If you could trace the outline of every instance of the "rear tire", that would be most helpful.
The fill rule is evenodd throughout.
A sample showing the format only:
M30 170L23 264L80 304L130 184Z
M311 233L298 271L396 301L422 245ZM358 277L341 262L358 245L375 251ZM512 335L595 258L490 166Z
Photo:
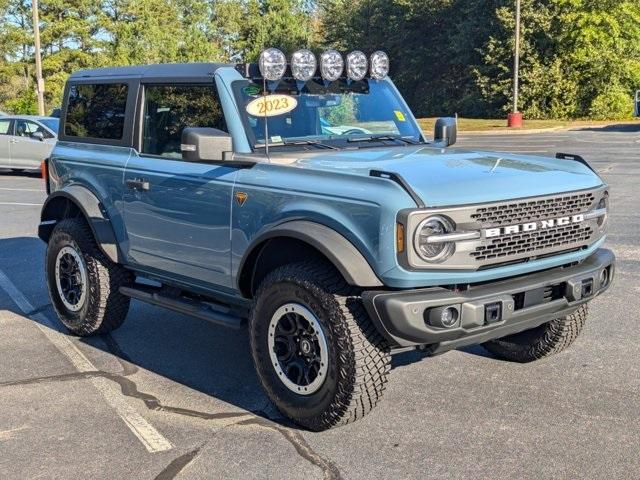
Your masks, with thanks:
M249 326L252 356L261 383L270 399L283 414L306 428L317 431L352 422L366 415L380 400L385 389L391 358L387 344L370 321L357 291L348 285L333 267L322 262L313 260L282 266L270 273L261 284L256 295ZM303 363L312 361L306 356L309 348L304 345L306 338L313 344L311 358L323 359L307 369L305 374L299 374L306 368ZM295 324L303 324L305 328L295 330Z
M583 304L574 313L539 326L533 329L504 337L500 339L484 343L483 347L496 356L511 361L525 363L541 359L560 352L569 347L578 337L586 321L588 314L588 304Z
M131 284L132 274L121 266L111 261L99 248L87 223L83 219L72 218L62 220L57 224L50 237L46 253L45 266L49 295L53 306L61 322L73 333L80 336L87 336L111 332L122 324L128 312L130 299L119 292L120 286Z

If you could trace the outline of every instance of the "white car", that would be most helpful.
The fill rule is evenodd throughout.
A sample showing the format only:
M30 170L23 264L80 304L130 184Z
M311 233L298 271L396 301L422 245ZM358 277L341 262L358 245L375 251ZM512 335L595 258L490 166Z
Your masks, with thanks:
M40 169L41 162L49 156L57 140L59 122L59 118L20 115L22 116L13 115L13 116L0 117L0 167L17 171L36 171Z

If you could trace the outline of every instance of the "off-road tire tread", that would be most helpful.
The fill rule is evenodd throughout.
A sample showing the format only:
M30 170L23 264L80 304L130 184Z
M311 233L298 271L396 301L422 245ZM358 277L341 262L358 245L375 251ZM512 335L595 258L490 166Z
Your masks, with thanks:
M90 288L88 293L89 309L83 322L78 327L72 327L63 322L71 332L79 336L88 336L109 333L120 327L126 318L130 304L130 298L121 294L119 288L132 282L132 273L110 260L99 248L89 226L83 218L69 218L60 221L56 226L52 234L51 239L61 233L65 233L73 239L81 250L87 267L88 281ZM52 302L58 316L62 319L65 315L65 311L57 307L56 302ZM49 285L50 295L57 295L55 285Z
M487 342L482 345L491 353L506 360L522 363L525 363L541 359L560 352L567 348L576 340L585 324L588 316L588 305L584 304L571 314L551 321L541 326L539 334L532 336L532 342L525 344L511 342L508 337Z
M262 282L254 298L254 306L264 290L275 283L282 282L293 282L310 292L331 310L331 320L340 334L336 336L337 346L345 365L339 374L342 381L338 383L338 392L330 408L313 420L294 418L296 422L312 430L318 431L354 422L363 417L375 407L382 397L391 367L391 356L389 346L370 320L360 297L361 290L347 284L341 275L331 265L319 260L311 260L285 265L274 270ZM253 316L257 310L253 307L251 321L258 320ZM269 392L269 387L261 379L264 388Z

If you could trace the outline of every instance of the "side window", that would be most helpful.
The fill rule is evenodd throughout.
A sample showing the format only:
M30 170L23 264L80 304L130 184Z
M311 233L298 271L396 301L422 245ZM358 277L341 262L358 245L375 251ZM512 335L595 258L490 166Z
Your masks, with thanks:
M143 153L177 159L182 159L180 146L182 133L185 127L211 127L226 131L226 126L216 90L213 85L147 85L145 89L142 152Z
M65 121L64 132L67 136L114 140L120 140L123 136L128 88L127 84L75 84L70 87Z
M11 120L7 119L0 119L0 135L8 135L10 134L9 130L11 125Z
M34 122L26 120L21 120L16 120L15 133L16 136L27 137L31 137L35 132L40 131L43 133L46 133L44 129L40 126Z

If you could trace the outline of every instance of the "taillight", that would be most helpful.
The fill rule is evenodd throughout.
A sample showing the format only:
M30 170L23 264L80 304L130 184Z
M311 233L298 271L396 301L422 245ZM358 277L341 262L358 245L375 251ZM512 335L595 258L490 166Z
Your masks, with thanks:
M48 159L44 159L41 163L41 176L45 184L46 194L50 194L49 176L48 167Z

